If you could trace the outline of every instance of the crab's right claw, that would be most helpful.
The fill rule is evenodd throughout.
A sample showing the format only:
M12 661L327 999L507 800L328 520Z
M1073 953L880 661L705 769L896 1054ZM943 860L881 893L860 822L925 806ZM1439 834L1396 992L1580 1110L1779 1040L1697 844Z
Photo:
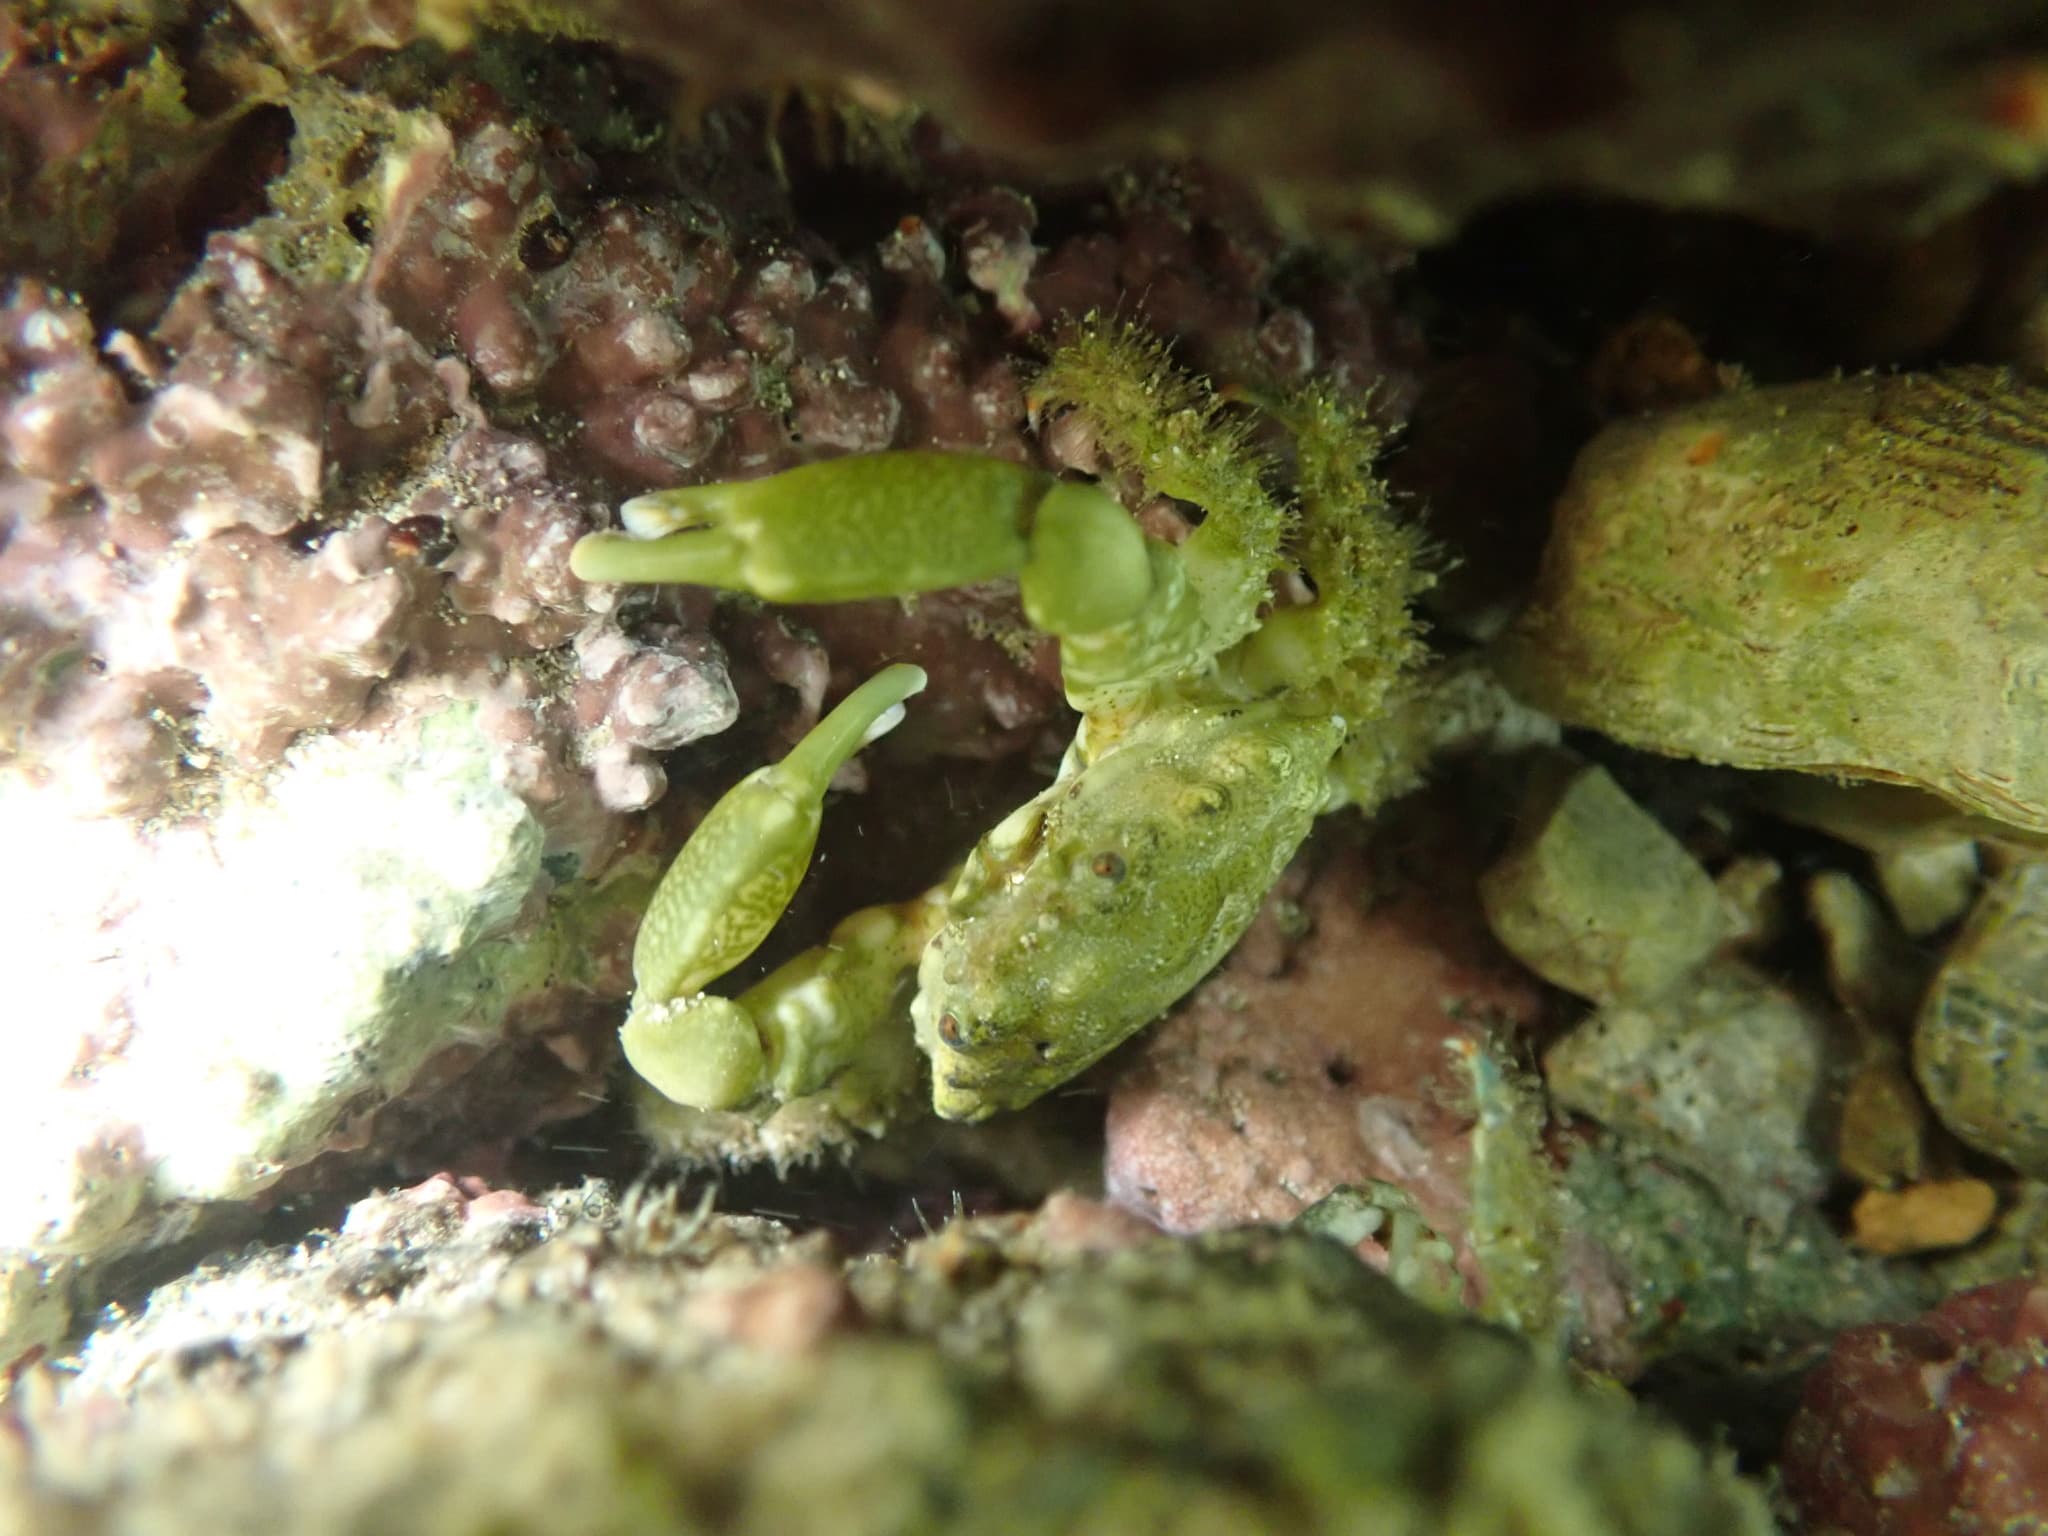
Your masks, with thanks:
M681 487L633 498L620 509L626 533L596 533L581 539L571 554L571 568L581 579L611 582L685 582L742 591L776 602L822 603L914 595L1013 574L1025 563L1032 510L1054 482L1042 472L1012 462L962 454L899 451L834 458L750 481Z

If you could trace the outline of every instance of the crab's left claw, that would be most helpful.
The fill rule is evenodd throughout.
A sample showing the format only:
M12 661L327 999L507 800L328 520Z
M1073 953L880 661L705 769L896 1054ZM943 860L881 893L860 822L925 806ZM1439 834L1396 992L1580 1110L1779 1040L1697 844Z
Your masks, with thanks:
M890 665L850 694L781 761L747 775L710 810L665 875L642 922L633 956L637 1003L667 1003L696 993L751 954L777 922L808 868L822 820L822 799L835 773L859 748L901 719L902 701L925 687L925 672L914 665Z
M824 942L796 956L732 1000L705 995L634 1009L621 1033L627 1056L639 1074L666 1097L704 1110L738 1108L766 1094L778 1103L827 1094L833 1110L849 1124L878 1135L921 1076L922 1063L907 1022L920 954L945 917L948 882L908 901L862 909L839 923Z

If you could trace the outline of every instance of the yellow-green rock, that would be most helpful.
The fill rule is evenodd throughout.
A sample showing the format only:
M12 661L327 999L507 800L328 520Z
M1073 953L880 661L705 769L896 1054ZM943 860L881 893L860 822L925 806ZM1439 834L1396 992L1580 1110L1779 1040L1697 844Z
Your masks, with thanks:
M1729 915L1713 880L1675 837L1631 800L1604 769L1551 758L1540 765L1521 812L1518 839L1478 883L1488 925L1509 951L1554 985L1596 1001L1650 998L1666 993L1707 958L1729 932Z
M1953 943L1922 1004L1914 1036L1914 1071L1937 1117L1963 1141L2036 1177L2048 1175L2048 865L2030 862L2010 867L1987 889Z
M1927 375L1867 376L1748 391L1606 429L1582 453L1560 503L1534 601L1504 640L1503 676L1529 703L1649 751L1750 768L1781 768L1922 786L1964 809L2034 833L2048 829L2048 387L2007 371L1976 368Z

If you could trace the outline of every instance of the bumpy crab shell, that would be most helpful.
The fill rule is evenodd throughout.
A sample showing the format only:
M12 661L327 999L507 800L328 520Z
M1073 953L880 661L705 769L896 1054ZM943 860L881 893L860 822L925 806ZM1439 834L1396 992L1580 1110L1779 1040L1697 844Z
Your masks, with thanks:
M1506 681L1530 704L1648 750L1748 768L1792 769L1914 785L2011 827L2048 833L2048 386L1999 369L1961 369L1937 374L1831 380L1736 393L1687 409L1609 427L1582 452L1560 505L1533 603L1505 638L1500 660Z

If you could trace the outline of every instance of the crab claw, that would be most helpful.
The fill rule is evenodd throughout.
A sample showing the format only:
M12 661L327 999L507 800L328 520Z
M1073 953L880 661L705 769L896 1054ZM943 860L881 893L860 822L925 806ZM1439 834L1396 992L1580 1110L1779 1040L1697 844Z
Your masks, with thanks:
M693 995L749 956L773 929L807 870L821 825L823 796L836 772L856 751L901 719L902 701L924 688L927 675L917 666L896 663L861 685L811 730L785 758L742 779L706 815L664 877L643 920L634 950L635 1010Z
M632 1068L662 1095L675 1102L706 1110L730 1109L745 1103L757 1093L767 1071L763 1044L753 1018L741 1004L705 993L662 1002L636 1002L620 1032L623 1051Z
M571 569L584 580L613 582L685 582L748 592L771 601L817 603L911 595L1014 574L1026 562L1031 511L1054 483L1046 474L1011 462L957 454L904 451L836 458L750 481L682 487L633 498L620 509L627 533L597 533L582 538L571 553Z

